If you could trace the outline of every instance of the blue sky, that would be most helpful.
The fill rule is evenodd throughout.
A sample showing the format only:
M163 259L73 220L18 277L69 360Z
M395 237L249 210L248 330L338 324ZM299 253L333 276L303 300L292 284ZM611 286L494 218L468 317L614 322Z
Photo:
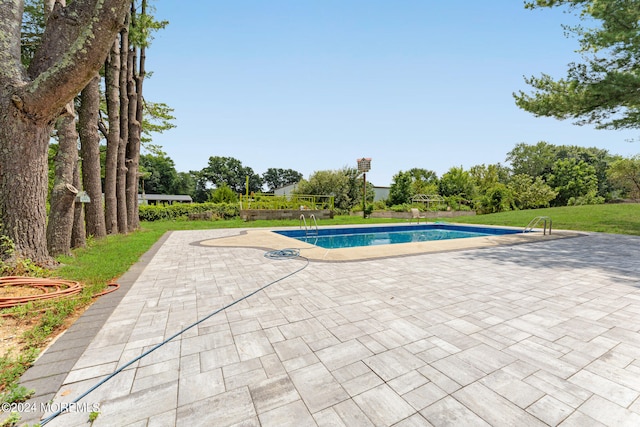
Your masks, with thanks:
M199 2L154 0L157 18L170 21L167 28L157 33L147 55L147 68L154 73L145 83L145 98L153 102L163 102L175 109L177 127L153 138L175 162L178 171L201 170L211 156L232 156L262 175L270 167L297 170L307 179L314 171L355 167L358 157L373 158L367 180L378 186L390 185L394 174L416 167L433 170L440 176L453 166L471 167L478 164L505 163L506 154L519 142L602 147L611 153L629 156L640 152L637 131L600 131L549 118L537 118L517 108L511 93L528 89L522 77L547 73L562 78L568 63L576 59L577 40L565 38L561 24L576 21L560 9L525 10L521 0L385 0L246 0Z

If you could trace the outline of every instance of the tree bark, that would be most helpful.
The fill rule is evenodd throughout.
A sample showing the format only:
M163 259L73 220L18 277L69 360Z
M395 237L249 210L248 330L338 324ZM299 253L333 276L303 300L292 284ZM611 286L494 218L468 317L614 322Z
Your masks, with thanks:
M77 149L78 135L76 128L75 115L72 102L70 103L66 114L59 118L56 125L58 136L59 147L54 162L55 175L51 199L50 213L46 231L47 239L47 248L51 256L66 255L70 254L71 242L74 214L74 203L78 190L73 185L73 174L77 165L78 157Z
M78 135L76 127L74 104L72 100L65 108L65 113L56 121L56 128L58 136L58 151L54 163L54 186L51 194L50 211L47 227L47 247L50 255L54 257L63 254L70 254L74 214L75 196L77 189L73 184L73 177L77 164L78 158L77 147ZM66 0L45 0L44 11L46 19L53 13L54 9L66 6Z
M129 73L129 22L130 12L125 19L126 24L120 33L120 49L121 57L120 80L120 143L118 155L118 169L117 186L118 208L118 224L120 233L125 233L129 231L127 211L128 211L127 184L128 164L126 160L126 149L129 136L129 98L127 81ZM133 2L131 7L134 7Z
M79 127L81 146L82 168L82 180L84 188L91 202L83 204L84 208L86 224L86 234L99 238L106 236L105 216L102 192L100 155L100 137L98 133L99 110L100 104L100 91L99 87L100 77L96 75L81 93L81 103L79 113Z
M117 213L118 231L123 234L128 232L127 217L126 179L127 175L126 154L126 141L120 139L119 141L117 161L117 179L116 183L117 205Z
M138 180L141 134L141 124L143 111L142 96L142 82L144 78L144 48L141 48L140 64L140 68L136 67L137 57L134 47L132 54L132 62L133 66L130 72L128 81L130 97L129 139L127 147L127 160L129 170L127 176L127 202L129 226L131 232L139 227L138 202L138 190L139 184Z
M109 122L109 126L107 140L107 149L105 163L105 182L104 186L105 204L105 216L106 230L108 234L114 234L118 232L118 210L117 187L118 165L118 152L120 144L119 93L119 78L120 66L119 43L117 40L113 45L105 69L106 98Z
M112 41L122 25L130 0L76 0L67 7L54 8L43 37L41 46L35 56L28 73L21 64L20 51L20 32L24 1L0 0L0 38L2 45L0 49L0 220L3 234L13 240L18 254L43 264L51 262L46 243L46 201L48 182L48 146L53 124L65 105L76 96L101 67Z
M130 114L129 125L129 139L127 147L127 157L129 170L127 178L128 210L129 230L134 230L139 228L138 192L139 184L139 169L141 138L143 115L143 83L146 76L146 70L145 66L146 58L146 45L144 42L139 49L139 56L137 55L135 46L132 46L130 57L131 57L128 84L130 96L130 104L129 108L135 110L135 114ZM146 17L147 0L142 0L141 5L141 16ZM135 11L132 7L131 15L133 21L135 18Z
M0 215L2 215L2 233L12 239L20 255L41 263L49 263L51 260L47 250L45 229L46 219L46 201L48 185L48 164L47 153L51 126L36 126L25 117L21 113L11 100L11 96L3 87L0 91L0 144L2 148L0 152Z

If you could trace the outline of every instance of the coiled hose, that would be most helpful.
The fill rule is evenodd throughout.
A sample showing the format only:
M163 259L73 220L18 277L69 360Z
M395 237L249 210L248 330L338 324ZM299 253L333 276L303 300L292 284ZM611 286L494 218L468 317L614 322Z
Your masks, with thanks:
M0 310L28 304L36 302L75 296L81 292L83 288L79 282L55 278L22 277L20 276L5 276L0 278L0 288L8 288L12 287L29 288L33 289L35 293L31 295L9 296L0 297ZM105 295L120 288L118 283L109 283L105 290L92 296L94 298ZM12 313L0 313L2 317L12 316ZM44 307L38 311L47 311Z

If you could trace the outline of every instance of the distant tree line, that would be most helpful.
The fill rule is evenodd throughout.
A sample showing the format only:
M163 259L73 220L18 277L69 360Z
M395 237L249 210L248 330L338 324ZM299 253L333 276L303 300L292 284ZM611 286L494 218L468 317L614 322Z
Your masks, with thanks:
M237 194L265 192L271 192L286 185L301 182L303 174L292 169L270 168L261 175L257 173L250 167L243 166L241 161L232 157L211 156L206 167L199 171L177 172L174 161L159 149L154 152L141 155L140 161L141 169L144 178L141 182L141 191L152 194L188 194L197 202L220 201L228 201L237 199Z
M477 165L467 169L455 165L440 177L433 171L421 168L399 171L393 178L387 200L376 203L376 208L406 210L416 195L438 195L446 200L445 208L458 209L473 209L483 213L520 209L533 209L543 207L602 203L616 199L640 199L640 156L627 158L609 154L607 150L564 145L556 146L542 141L534 145L519 143L505 156L508 166L501 164ZM236 202L238 194L268 192L296 182L295 194L333 195L335 199L335 207L340 213L362 208L363 178L356 169L346 166L340 169L316 171L306 180L301 173L291 169L269 168L262 176L236 158L212 156L203 170L186 173L177 172L173 162L164 152L140 156L144 174L144 191L148 193L189 194L198 202ZM374 196L373 184L367 182L366 205L373 204Z
M501 164L477 165L467 170L461 167L452 167L437 180L433 172L416 169L395 174L387 202L389 206L411 203L411 199L417 194L435 194L445 197L449 207L474 209L483 213L488 213L519 209L533 209L541 207L592 204L623 199L638 199L640 195L640 156L626 158L609 154L607 150L564 145L556 146L543 141L533 145L519 143L505 156L510 167Z

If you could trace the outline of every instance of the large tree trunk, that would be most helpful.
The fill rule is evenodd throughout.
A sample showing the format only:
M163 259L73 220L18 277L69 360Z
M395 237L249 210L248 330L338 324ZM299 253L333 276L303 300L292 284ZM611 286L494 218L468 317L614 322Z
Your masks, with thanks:
M100 97L99 85L100 77L96 75L83 90L81 94L81 102L79 114L79 126L81 146L82 168L82 180L84 188L91 201L84 206L86 225L86 233L96 238L100 238L106 235L104 208L102 192L100 152L100 138L98 132Z
M46 246L46 201L48 185L48 144L52 129L52 121L57 111L46 114L38 120L30 110L31 105L23 90L28 83L25 71L20 61L20 25L23 11L21 2L0 2L0 32L4 44L0 50L0 210L2 233L14 242L18 255L43 263L51 262Z
M115 36L121 27L130 0L92 0L74 1L69 7L56 7L48 21L41 45L33 59L28 75L21 62L20 49L20 33L24 1L0 0L0 89L0 221L3 227L1 233L14 241L18 255L29 257L35 262L46 263L52 261L45 246L46 208L48 161L48 145L53 123L66 104L72 100L98 71Z
M56 121L56 128L58 136L58 151L54 160L54 183L51 195L49 219L47 225L47 247L50 255L54 257L63 254L70 255L72 229L73 225L75 197L78 192L77 188L73 184L73 174L78 161L77 146L78 136L75 121L75 111L73 101L66 105L65 113ZM56 6L55 0L45 0L44 10L46 19L50 16ZM57 0L59 6L66 6L66 0Z
M121 55L120 82L120 144L118 154L117 199L118 197L118 225L120 233L125 233L129 231L127 212L127 207L128 201L126 192L127 190L127 183L128 165L126 159L127 144L129 137L129 112L130 108L129 103L128 87L127 83L129 71L129 37L128 26L130 13L125 20L126 25L120 33L120 51ZM131 7L134 7L133 2Z
M139 225L138 202L138 188L139 186L138 177L140 150L142 113L142 82L144 78L144 48L141 49L140 64L140 68L136 70L137 55L134 48L131 53L133 66L129 74L129 82L128 80L130 102L129 137L127 148L127 159L129 171L127 177L127 202L129 226L130 231L137 229Z
M137 47L133 45L130 54L130 58L128 86L130 101L130 110L129 129L129 139L127 147L127 158L129 170L127 178L128 211L129 229L132 230L139 228L138 192L139 182L139 166L141 137L143 117L143 82L146 76L146 71L145 66L146 56L145 43L143 43L139 51L139 64L138 62ZM147 0L142 0L141 5L141 16L146 17ZM135 10L132 4L131 17L135 22Z
M59 147L54 162L55 175L53 188L51 196L51 204L48 224L46 232L47 236L47 247L50 255L55 257L63 254L70 255L71 242L74 214L74 203L78 190L73 185L73 174L77 165L78 157L77 148L78 136L72 102L69 103L67 112L59 118L56 125L58 136Z
M105 214L106 230L108 234L114 234L118 232L118 210L117 187L118 165L118 150L120 145L119 90L120 57L119 52L119 41L114 42L105 68L106 92L107 107L109 120L109 129L107 139L107 149L105 163L105 182L104 186L105 202Z
M51 261L47 251L45 230L46 218L46 201L48 185L48 146L52 125L35 124L11 102L11 96L6 88L0 88L0 169L0 213L2 217L2 234L12 239L19 254L40 263L47 263Z
M137 203L137 187L135 201L131 199L130 176L138 171L130 164L129 155L130 126L132 115L135 119L135 104L131 104L132 88L130 81L134 72L135 64L131 59L131 53L129 49L130 44L128 26L121 33L121 51L122 55L121 82L121 134L124 145L124 165L126 169L126 173L123 177L124 183L124 192L125 202L124 206L127 225L127 231L131 231L135 230L136 226L130 213L132 207L132 203ZM134 4L132 3L130 12L127 16L126 22L129 22L133 13L135 13Z

